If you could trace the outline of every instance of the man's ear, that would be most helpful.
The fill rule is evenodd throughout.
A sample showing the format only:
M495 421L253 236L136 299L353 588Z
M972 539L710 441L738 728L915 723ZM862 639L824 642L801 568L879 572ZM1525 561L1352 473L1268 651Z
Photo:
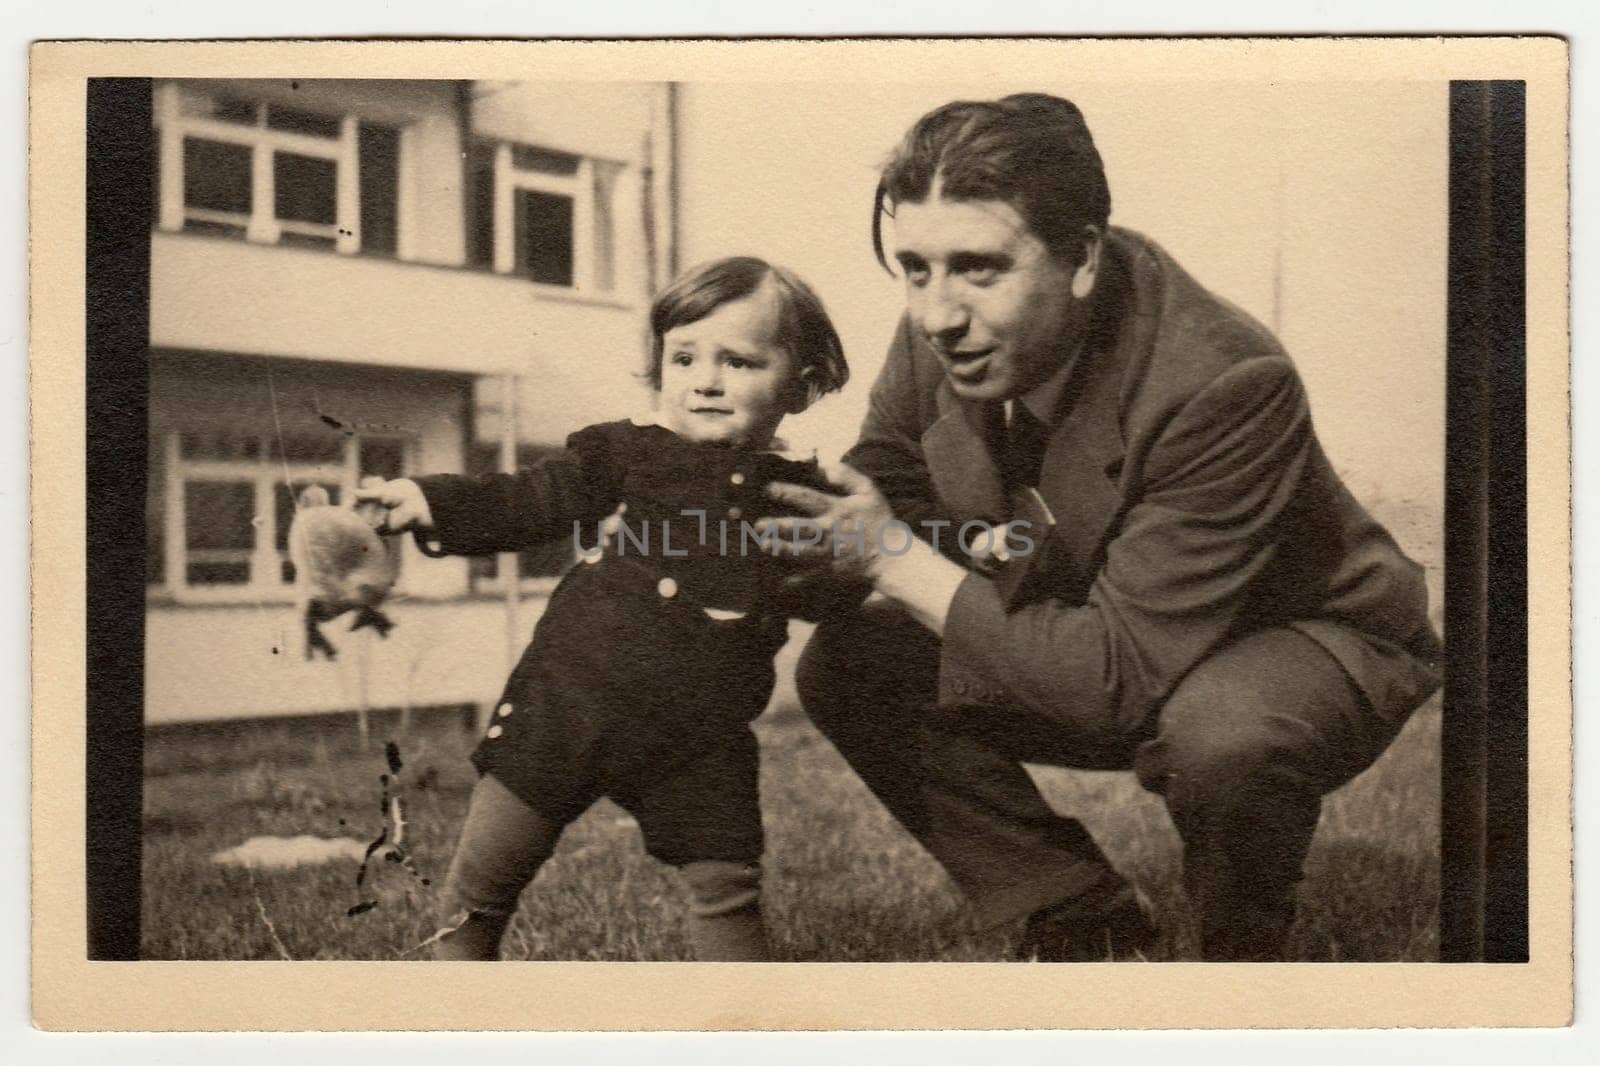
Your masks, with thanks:
M1081 300L1087 298L1093 291L1097 281L1102 242L1100 233L1097 227L1087 226L1085 230L1085 241L1083 258L1074 273L1071 283L1071 292L1074 297Z

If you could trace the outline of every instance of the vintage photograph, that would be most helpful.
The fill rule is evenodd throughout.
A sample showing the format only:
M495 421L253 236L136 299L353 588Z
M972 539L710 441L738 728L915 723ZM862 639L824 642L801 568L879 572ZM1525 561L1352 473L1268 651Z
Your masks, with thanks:
M107 495L97 495L92 449L87 510L119 491L137 508L111 581L126 591L144 559L136 668L101 687L137 706L114 748L89 731L88 774L134 772L136 792L89 799L88 957L167 961L1016 963L1423 963L1528 960L1527 790L1464 799L1451 759L1494 777L1515 731L1463 732L1446 690L1461 589L1487 564L1461 552L1460 493L1485 475L1458 466L1458 426L1462 167L1506 165L1503 137L1473 157L1461 130L1522 123L1522 89L1474 89L1449 76L1365 77L1358 64L1298 78L1076 77L1070 64L914 79L545 76L336 76L314 63L234 76L186 71L88 82L88 145L117 153L117 217L144 211L134 260L148 344L119 356L134 382ZM1476 653L1516 675L1516 641L1477 631ZM1523 834L1496 838L1510 796ZM130 844L97 866L97 839Z
M696 960L1153 959L1425 960L1436 957L1447 85L1252 87L1118 106L1118 93L1060 82L873 90L868 122L803 86L156 79L153 94L142 955L147 958L448 958ZM744 526L788 512L865 522L914 521L926 547L886 536L782 565ZM988 567L987 524L1034 515L1033 554ZM1120 148L1161 140L1169 162L1156 174L1121 163ZM618 505L627 507L610 547L573 565ZM826 451L864 476L841 484L809 459ZM767 502L755 480L809 483L809 492Z

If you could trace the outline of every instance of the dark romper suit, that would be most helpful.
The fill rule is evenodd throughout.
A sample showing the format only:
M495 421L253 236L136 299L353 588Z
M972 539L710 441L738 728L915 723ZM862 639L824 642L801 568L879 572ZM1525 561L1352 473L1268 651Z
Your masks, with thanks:
M773 655L787 639L787 613L800 605L784 602L781 585L792 564L764 553L740 523L782 511L763 491L771 480L823 485L817 466L754 450L688 441L663 427L622 421L592 426L569 436L566 452L513 475L419 477L434 520L431 553L467 554L514 550L578 534L580 551L592 552L600 538L597 525L624 503L623 527L604 549L574 566L560 582L506 686L472 762L553 824L566 825L605 795L636 817L649 853L675 867L706 859L755 864L763 851L756 742L747 725L765 709L774 685ZM741 618L714 618L705 609L745 612Z

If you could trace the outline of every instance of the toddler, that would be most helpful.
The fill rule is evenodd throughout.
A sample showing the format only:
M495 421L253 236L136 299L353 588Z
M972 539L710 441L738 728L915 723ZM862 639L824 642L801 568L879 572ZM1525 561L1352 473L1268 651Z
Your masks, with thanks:
M521 892L552 852L564 827L605 795L636 817L650 855L681 870L690 894L692 947L703 960L761 960L768 956L758 897L762 837L756 741L748 726L771 698L774 654L786 640L788 616L807 612L784 581L796 564L764 552L746 523L783 510L762 491L773 480L825 486L815 462L786 457L774 436L781 420L844 384L849 373L839 339L815 293L792 273L751 257L716 261L687 273L659 296L652 309L651 384L659 402L649 417L591 426L569 436L565 452L513 475L402 478L357 493L386 506L390 531L413 530L428 554L510 552L575 535L583 558L558 584L472 758L480 774L446 882L436 958L494 959ZM602 542L597 527L614 514L622 524Z

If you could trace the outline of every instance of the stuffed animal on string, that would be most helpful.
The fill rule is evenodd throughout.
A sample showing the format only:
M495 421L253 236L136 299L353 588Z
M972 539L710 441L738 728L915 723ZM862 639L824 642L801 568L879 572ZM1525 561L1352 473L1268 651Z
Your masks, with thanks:
M301 492L288 534L288 545L305 626L307 660L320 651L329 661L338 657L336 648L321 631L321 625L351 611L356 612L350 632L369 626L384 638L395 623L378 609L394 586L399 568L399 543L379 536L385 515L382 505L366 501L353 507L333 505L325 488L313 484ZM363 486L383 479L370 477L362 480Z

